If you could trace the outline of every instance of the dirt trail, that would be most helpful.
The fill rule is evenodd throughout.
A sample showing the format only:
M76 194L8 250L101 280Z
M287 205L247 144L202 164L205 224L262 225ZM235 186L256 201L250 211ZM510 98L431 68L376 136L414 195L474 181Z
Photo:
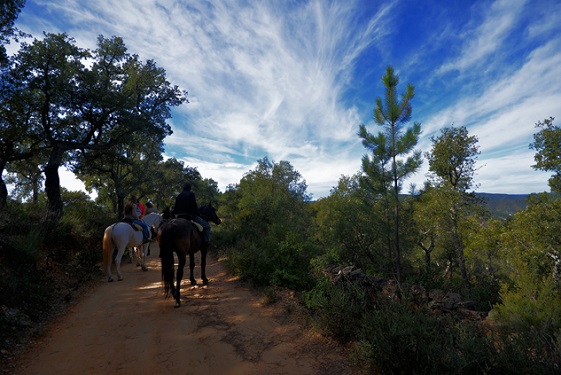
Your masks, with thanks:
M287 313L286 307L279 303L268 306L263 305L263 298L227 273L224 263L209 256L207 270L211 285L204 287L192 288L184 281L182 288L182 306L175 310L172 299L164 299L160 282L159 258L153 254L148 263L149 271L143 272L133 264L123 263L124 281L111 283L101 282L88 291L64 318L52 324L45 337L39 339L18 361L13 373L17 375L112 374L126 375L157 374L221 375L278 374L350 374L343 351L328 340L304 328L297 314Z

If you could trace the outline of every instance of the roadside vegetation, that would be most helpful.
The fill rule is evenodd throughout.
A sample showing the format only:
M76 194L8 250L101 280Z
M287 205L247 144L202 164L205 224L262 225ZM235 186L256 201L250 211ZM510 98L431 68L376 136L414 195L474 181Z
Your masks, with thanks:
M273 302L276 288L293 289L319 331L350 348L357 367L367 373L399 374L404 373L493 374L552 374L561 372L561 199L560 129L551 117L537 123L532 148L535 152L536 169L552 172L551 191L529 196L525 208L507 219L494 218L477 196L476 163L479 154L478 139L462 126L449 126L432 138L432 149L424 155L415 148L421 134L421 123L411 123L415 88L408 84L404 94L399 96L399 79L389 66L382 78L386 90L374 109L375 131L363 124L356 129L366 151L356 173L341 177L328 196L314 201L307 191L306 179L287 161L274 161L265 156L238 182L220 193L217 183L175 158L163 160L163 140L172 132L167 123L172 107L187 103L187 93L166 81L165 70L128 52L121 38L99 38L96 50L83 50L66 34L50 34L23 46L17 55L1 57L0 116L0 348L3 356L9 355L24 331L40 334L40 323L54 315L90 282L100 280L101 237L106 226L121 218L124 200L132 195L162 210L171 204L185 181L191 181L199 202L215 201L224 224L213 228L213 243L235 274L265 291ZM62 167L72 170L92 195L61 189L58 173ZM426 161L431 175L424 185L404 191L404 182ZM10 26L0 43L19 34ZM24 2L11 1L13 19Z

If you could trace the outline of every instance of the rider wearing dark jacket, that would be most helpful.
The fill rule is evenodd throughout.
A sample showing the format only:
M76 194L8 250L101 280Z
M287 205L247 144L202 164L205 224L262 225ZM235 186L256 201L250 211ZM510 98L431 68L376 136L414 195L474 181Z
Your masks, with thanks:
M191 183L186 183L183 187L183 191L177 196L174 207L172 211L172 215L194 221L201 225L203 229L204 240L203 247L208 248L210 241L210 227L209 223L201 218L196 200L195 194L191 190Z

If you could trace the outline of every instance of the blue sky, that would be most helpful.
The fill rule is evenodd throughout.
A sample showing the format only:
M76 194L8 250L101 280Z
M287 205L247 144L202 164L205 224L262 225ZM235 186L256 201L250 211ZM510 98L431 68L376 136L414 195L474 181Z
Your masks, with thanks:
M415 85L412 122L421 122L423 132L417 147L425 152L431 149L431 140L445 126L466 126L470 134L478 137L480 150L475 179L479 192L518 194L548 191L547 181L551 173L534 171L534 152L527 147L533 140L535 123L551 116L561 119L561 4L558 0L448 1L301 0L225 1L167 0L28 0L15 26L39 39L46 32L66 32L82 47L95 49L97 35L122 36L129 50L144 59L153 59L166 70L169 81L188 91L190 103L174 108L170 121L174 134L166 139L165 156L174 157L199 170L203 177L216 180L222 192L228 184L236 183L265 156L276 162L287 160L303 176L314 199L326 196L342 175L352 175L360 170L362 156L366 152L357 135L359 124L365 123L373 134L383 130L373 122L374 101L385 94L380 79L391 64L401 80L397 90L403 92L407 83ZM427 177L428 164L425 160L421 170L405 182L406 187L413 182L420 188ZM76 186L67 172L62 174L63 184L70 188ZM7 51L15 53L13 44Z

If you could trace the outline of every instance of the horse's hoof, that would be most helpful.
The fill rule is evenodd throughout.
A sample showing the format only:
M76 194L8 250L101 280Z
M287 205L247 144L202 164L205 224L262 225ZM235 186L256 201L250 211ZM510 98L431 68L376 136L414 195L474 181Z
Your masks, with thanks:
M125 279L123 277L119 277L118 280L118 281L122 281Z
M190 283L192 286L197 285L197 284L196 280L191 280Z
M147 267L143 266L142 269L142 271L147 271L148 270Z
M140 267L141 265L142 264L138 263L137 262L136 267Z
M112 278L108 278L108 282L112 282L115 280Z
M180 303L179 302L175 302L174 307L175 308L179 308L180 307Z
M205 286L209 284L209 280L207 279L203 279L203 285L205 285Z

